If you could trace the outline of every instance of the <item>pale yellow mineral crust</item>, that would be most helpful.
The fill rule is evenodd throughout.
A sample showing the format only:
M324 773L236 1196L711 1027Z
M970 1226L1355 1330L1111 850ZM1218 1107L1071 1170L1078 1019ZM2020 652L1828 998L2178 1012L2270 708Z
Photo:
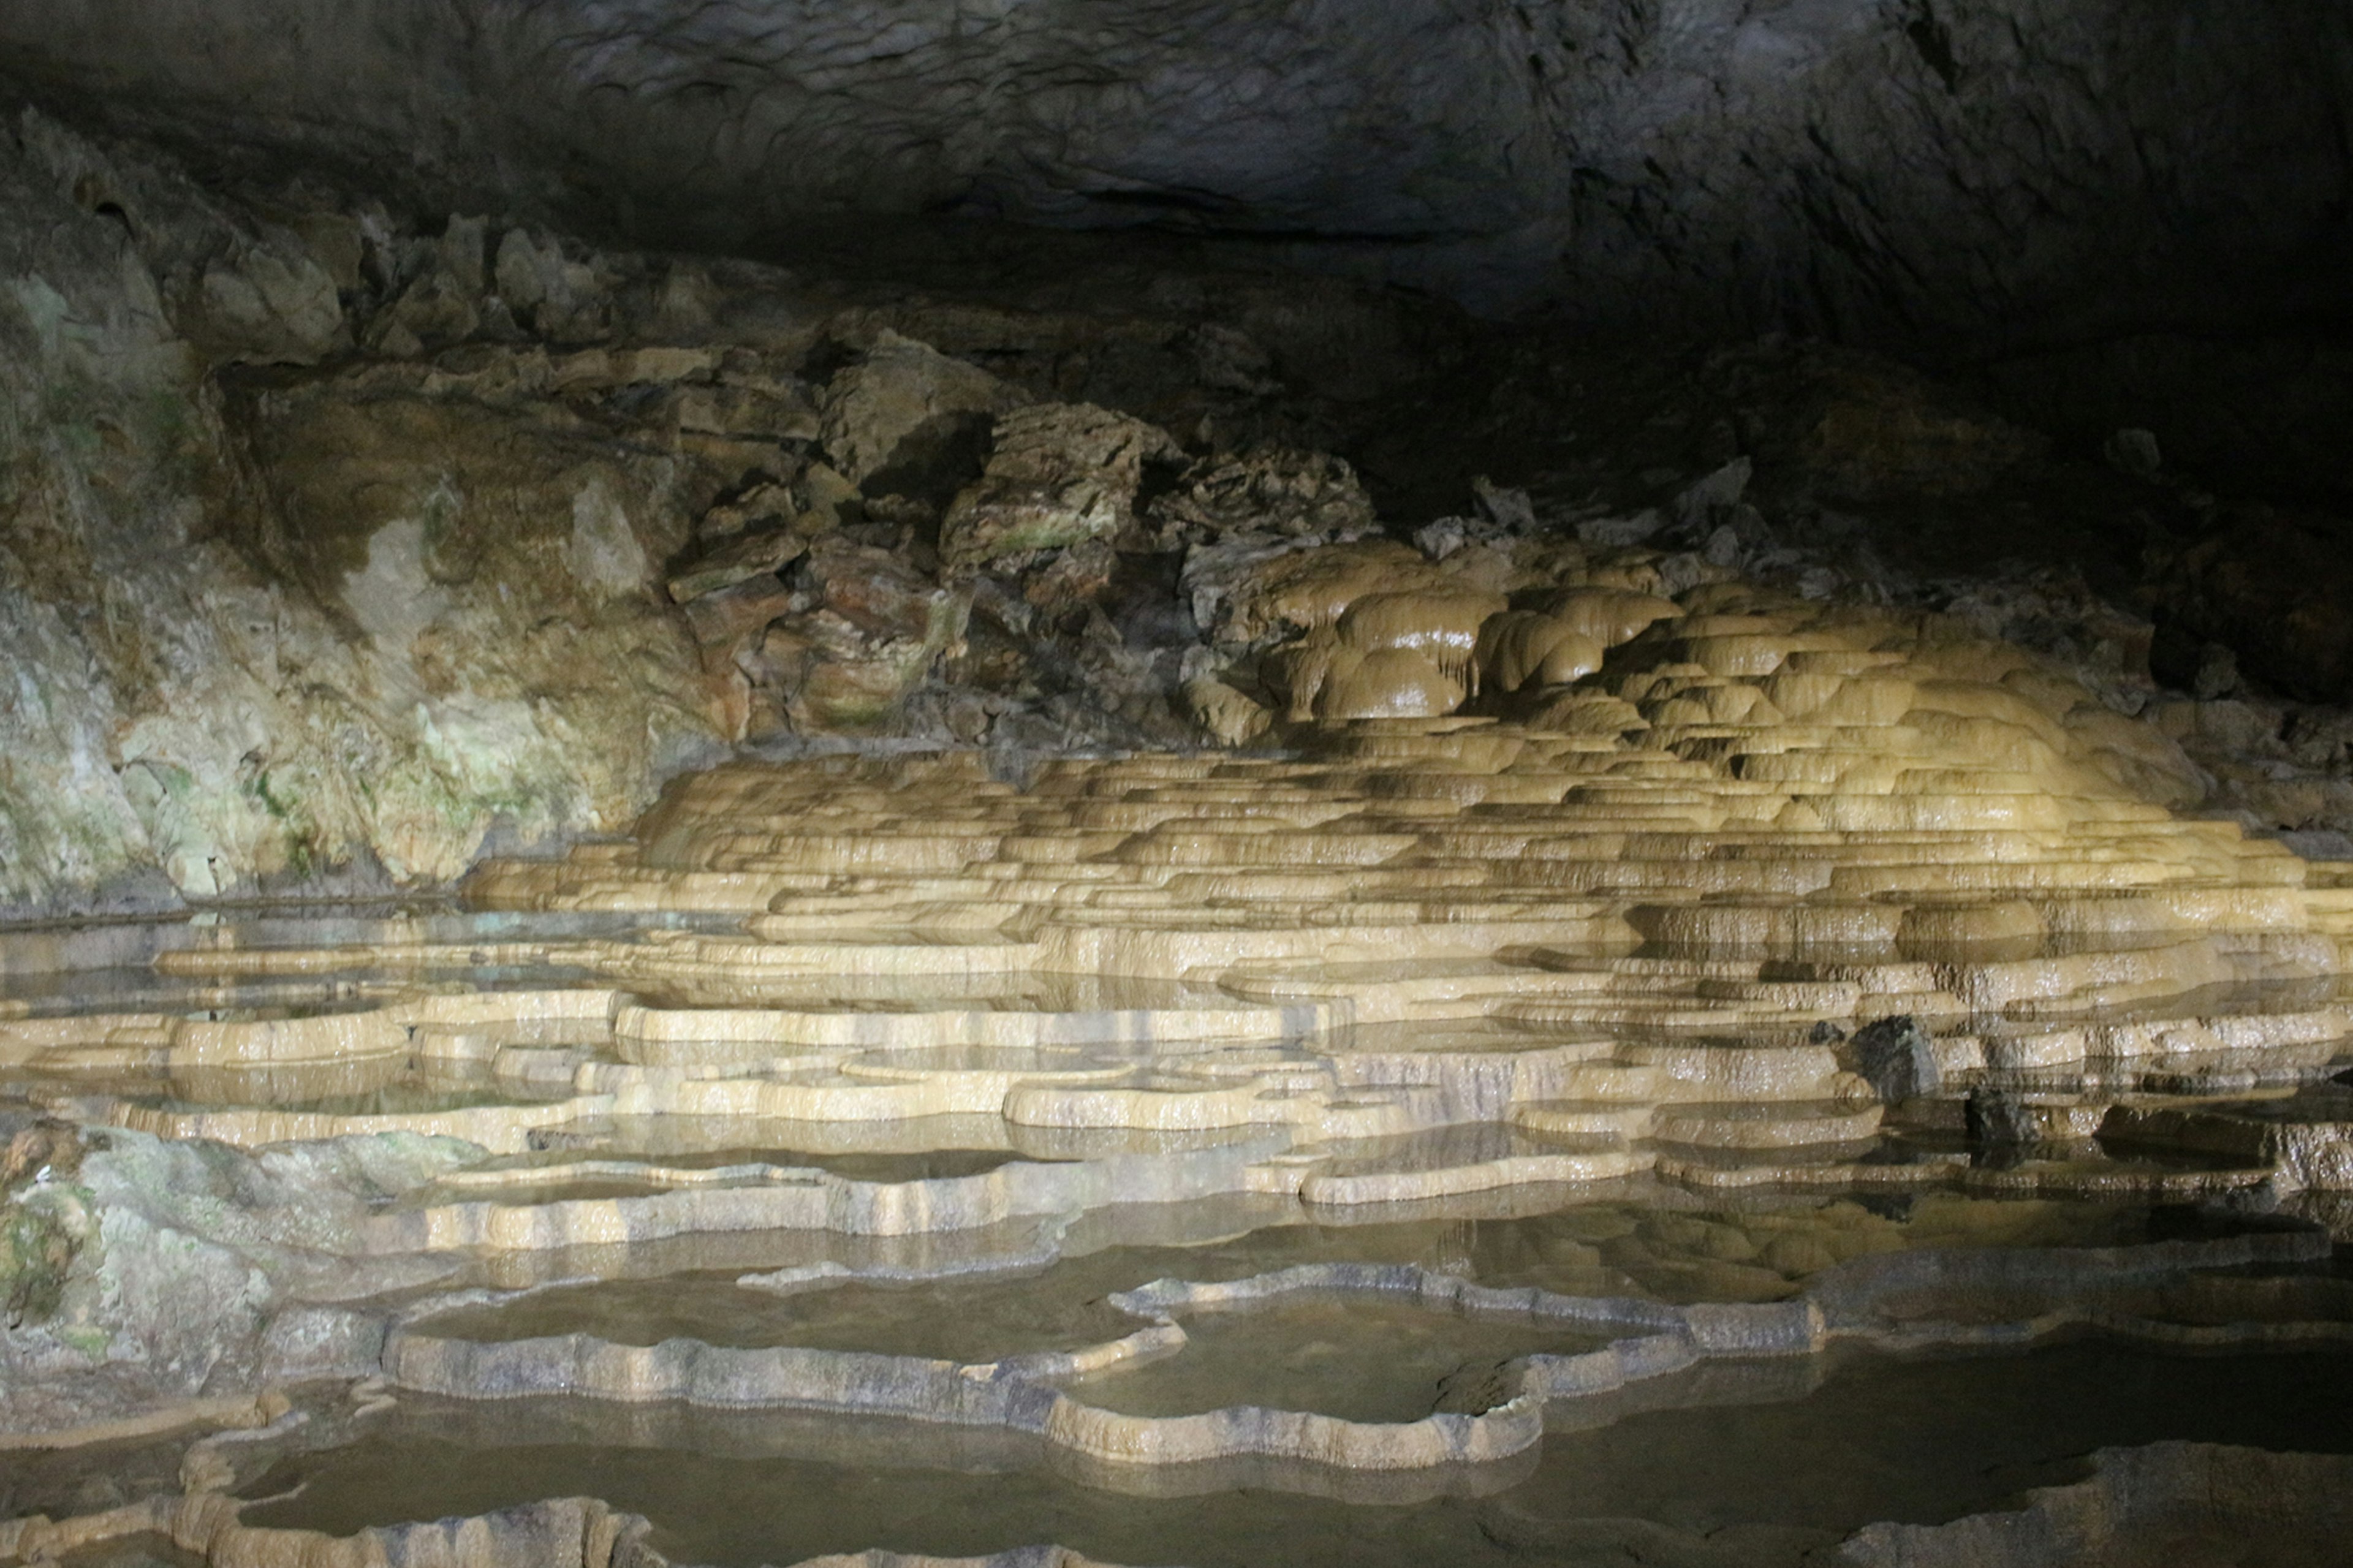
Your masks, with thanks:
M1514 699L1495 714L1293 726L1287 754L1120 758L1048 763L1025 794L988 780L976 755L725 768L676 786L628 849L557 864L493 864L471 886L485 906L555 910L691 906L699 879L728 878L723 908L766 900L745 931L596 949L585 960L619 983L711 999L755 986L771 1010L665 1018L660 1060L675 1069L730 1037L844 1039L823 997L849 975L1004 990L1026 974L1072 974L1187 985L1237 1000L1324 1005L1334 1017L1288 1033L1296 1061L1272 1071L1182 1020L1121 1026L1159 1051L1151 1079L1097 1082L1026 1064L1001 1080L976 1059L958 1079L1019 1122L1169 1128L1274 1122L1332 1137L1355 1124L1507 1118L1561 1126L1554 1102L1593 1100L1650 1113L1609 1120L1629 1137L1751 1151L1868 1136L1877 1105L1814 1026L1908 1013L1928 1023L1948 1073L2192 1054L2316 1065L2353 1025L2328 982L2341 968L2342 897L2282 848L2164 806L2179 758L2025 656L1916 618L1814 606L1729 584L1672 602L1625 589L1568 589L1541 616L1449 589L1365 592L1378 547L1344 546L1282 558L1270 604L1308 631L1286 654L1296 716L1388 679L1389 659L1408 687ZM969 1008L910 1005L860 1029L877 1047L976 1043ZM757 1091L766 1114L859 1115L856 1092L817 1083ZM1470 1044L1373 1046L1367 1028L1486 1031ZM1787 1116L1663 1113L1659 1107L1786 1104ZM617 1072L604 1087L677 1103L680 1090ZM996 1037L1058 1038L1041 1021Z
M2168 1080L2276 1095L2335 1060L2353 1026L2340 986L2353 917L2347 873L2178 810L2196 784L2179 751L2024 655L1926 618L1815 605L1728 583L1664 598L1636 561L1565 583L1470 585L1384 542L1278 552L1227 606L1263 658L1188 688L1205 728L1251 749L1050 760L1016 788L972 752L728 764L677 782L627 841L482 866L466 889L476 911L522 916L498 937L256 946L230 928L156 961L174 984L333 987L320 1008L0 1017L0 1066L90 1085L85 1111L134 1131L264 1148L363 1134L461 1138L483 1152L354 1222L348 1245L384 1268L470 1258L483 1279L526 1286L668 1255L721 1261L794 1236L908 1258L916 1277L1018 1255L1086 1217L1203 1206L1256 1219L1532 1212L1579 1185L1646 1177L1690 1190L1894 1187L1988 1196L2165 1199L2349 1185L2343 1127L2156 1092ZM622 1343L583 1331L477 1340L438 1331L433 1298L378 1319L383 1374L410 1393L882 1415L1022 1434L1093 1479L1247 1463L1253 1483L1319 1490L1326 1477L1489 1470L1542 1441L1548 1412L1663 1387L1713 1362L1818 1355L1837 1342L1981 1349L2084 1327L2168 1348L2339 1346L2347 1331L2268 1283L2182 1286L2194 1271L2303 1263L2327 1250L2318 1230L2093 1253L1888 1251L1852 1227L1759 1224L1706 1266L1731 1299L1694 1305L1493 1289L1409 1266L1317 1264L1219 1284L1158 1283L1113 1299L1143 1326L1117 1340L976 1363L777 1344ZM1321 1292L1593 1332L1599 1349L1516 1359L1488 1405L1390 1424L1245 1405L1145 1416L1093 1404L1092 1381L1187 1351L1186 1317ZM508 1563L549 1525L530 1510L343 1539L245 1527L229 1501L202 1490L123 1517L5 1527L17 1554L159 1531L216 1563ZM2049 1147L2016 1162L1868 1157L1890 1129L1986 1084L2013 1086ZM615 1156L596 1129L698 1128L678 1151L884 1147L987 1154L987 1168L866 1178L784 1158ZM656 1568L626 1517L557 1502L594 1568ZM748 1292L818 1289L854 1272L825 1254L784 1250L739 1277ZM1854 1031L1897 1019L1911 1055L1893 1079ZM2091 1142L2183 1153L2137 1164Z
M1567 1142L1557 1151L1442 1172L1261 1177L1324 1203L1366 1203L1654 1169L1696 1184L1861 1178L1851 1162L1793 1167L1782 1153L1867 1142L1884 1109L1841 1037L1862 1022L1906 1014L1925 1025L1938 1074L2107 1071L2130 1061L2288 1078L2327 1062L2353 1024L2336 991L2353 903L2332 869L2167 807L2185 764L2168 744L2019 652L1926 618L1810 604L1732 582L1670 599L1640 590L1639 562L1563 585L1526 611L1366 542L1276 556L1241 608L1259 622L1306 628L1277 652L1309 714L1397 675L1448 713L1275 726L1281 750L1051 761L1021 790L991 778L977 752L726 765L675 784L628 843L587 846L563 860L490 862L469 887L482 910L712 917L694 928L472 951L472 961L559 966L594 978L575 990L404 994L311 1017L201 1022L156 1016L0 1021L0 1060L87 1074L156 1058L171 1068L324 1069L565 1021L590 1052L541 1103L361 1111L123 1105L125 1125L248 1144L388 1130L457 1135L501 1152L579 1116L688 1114L817 1124L980 1116L1014 1128L1185 1133L1264 1126L1305 1145L1465 1122L1504 1122ZM164 955L184 977L427 971L449 948L246 949L230 941ZM627 1234L634 1222L583 1215L497 1235ZM1240 732L1250 698L1218 685L1219 724ZM2087 1134L2113 1099L2092 1098L2076 1116Z

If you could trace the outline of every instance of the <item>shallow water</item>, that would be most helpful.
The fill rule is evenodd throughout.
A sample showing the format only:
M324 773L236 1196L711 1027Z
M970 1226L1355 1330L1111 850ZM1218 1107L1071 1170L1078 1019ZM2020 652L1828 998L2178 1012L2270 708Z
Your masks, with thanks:
M2181 1358L2089 1342L2015 1356L1922 1361L1853 1355L1827 1369L1763 1364L1746 1384L1724 1378L1704 1407L1628 1414L1599 1430L1551 1434L1530 1470L1493 1493L1356 1507L1296 1492L1243 1488L1186 1497L1145 1496L1074 1483L1028 1445L855 1421L815 1426L786 1417L702 1417L565 1406L482 1408L409 1400L352 1447L289 1459L242 1489L243 1496L282 1499L248 1510L248 1522L347 1532L372 1524L477 1511L544 1497L593 1494L655 1521L655 1543L681 1562L779 1563L871 1546L961 1556L1053 1541L1105 1562L1218 1567L1590 1563L1593 1521L1641 1520L1691 1533L1768 1525L1747 1538L1754 1563L1786 1563L1870 1520L1935 1522L1999 1504L2026 1488L2077 1479L2091 1449L2171 1438L2353 1452L2353 1358L2310 1355Z
M88 1027L27 1025L0 1089L85 1121L251 1142L286 1135L266 1110L379 1120L291 1130L440 1135L448 1164L360 1196L391 1288L363 1304L427 1342L384 1365L397 1407L352 1426L343 1384L308 1394L316 1420L236 1452L250 1523L349 1531L584 1494L652 1520L655 1544L681 1563L775 1563L871 1548L966 1555L1048 1542L1125 1564L1788 1563L1873 1520L1942 1521L2077 1475L2094 1447L2178 1436L2306 1449L2346 1446L2353 1360L2310 1348L2353 1321L2346 1272L2337 1259L2149 1271L1915 1269L1877 1295L1852 1286L1883 1253L2137 1247L2276 1230L2262 1168L2200 1149L2102 1148L2100 1096L2228 1092L2281 1121L2324 1118L2353 1090L2312 1086L2291 1097L2190 1060L2102 1059L2013 1084L2072 1106L2041 1145L1973 1147L1957 1099L1882 1111L1787 1020L1718 1037L1710 1007L1812 979L1709 979L1651 1024L1579 1024L1604 957L1581 952L1219 968L1213 942L1137 981L997 971L892 930L778 933L776 969L741 969L743 918L342 913L76 938L111 964L10 984L12 1015L116 1014ZM2298 1348L2195 1357L2087 1341L2009 1356L1907 1362L1856 1350L1690 1366L1550 1407L1540 1441L1526 1408L1424 1431L1517 1433L1495 1463L1345 1471L1296 1457L1177 1460L1179 1418L1244 1407L1396 1424L1489 1413L1515 1394L1527 1356L1573 1356L1641 1333L1672 1349L1677 1306L1788 1303L1820 1283L1842 1330L1931 1340L2098 1314L2221 1346L2240 1331ZM1108 1367L946 1374L818 1357L703 1354L791 1348L983 1364L1112 1345L1155 1322L1132 1293L1163 1280L1217 1286L1309 1265L1416 1267L1415 1276L1294 1277L1271 1295L1158 1292L1186 1340L1146 1333ZM74 1511L115 1497L98 1450L0 1491L8 1510ZM1153 1461L1113 1465L1041 1436L1057 1390ZM1549 1317L1489 1295L1456 1310L1443 1281L1630 1303ZM343 1037L216 1028L372 1008L385 1028ZM2334 982L2216 992L2217 1004L2313 1004ZM775 1403L733 1414L646 1399L653 1389ZM1672 959L1603 999L1620 1012L1688 963ZM403 1390L466 1386L560 1393L463 1403ZM1558 1026L1489 1007L1521 985ZM945 955L946 975L898 970L906 948ZM2273 1065L2312 1079L2326 1044ZM512 1342L569 1336L659 1353ZM936 1414L922 1425L840 1408Z
M418 1333L453 1339L494 1341L581 1332L622 1344L649 1345L681 1337L729 1347L797 1346L815 1349L868 1352L976 1363L1034 1352L1070 1350L1118 1338L1141 1325L1103 1300L1104 1295L1134 1282L1122 1257L1100 1255L1035 1277L955 1279L916 1285L833 1284L784 1294L738 1285L735 1275L693 1275L548 1289L507 1305L463 1308L426 1318L414 1326Z
M513 1087L471 1089L441 1087L412 1082L388 1084L364 1091L269 1100L269 1109L290 1113L336 1116L417 1115L510 1105L535 1099L562 1100L569 1091L563 1088L538 1094ZM125 1099L126 1105L170 1113L200 1112L250 1101L220 1098L189 1099L169 1096L132 1096Z
M1012 1355L1106 1342L1142 1325L1106 1299L1163 1279L1220 1283L1310 1263L1404 1264L1497 1288L1683 1301L1782 1300L1841 1258L1915 1247L2108 1246L2234 1233L2229 1216L2136 1205L1985 1200L1934 1194L1864 1204L1835 1198L1695 1212L1640 1202L1581 1204L1525 1217L1328 1225L1277 1224L1187 1246L1122 1246L1118 1238L1184 1220L1183 1205L1116 1214L1065 1236L1069 1254L1052 1263L991 1267L988 1248L941 1259L942 1278L847 1279L804 1272L829 1256L853 1270L924 1268L913 1255L896 1262L841 1244L771 1262L736 1253L724 1271L696 1270L681 1245L679 1272L551 1286L501 1302L459 1307L416 1321L417 1331L456 1339L502 1340L579 1332L629 1345L684 1337L730 1346L793 1345L984 1363ZM778 1292L738 1284L745 1270L779 1267L804 1270ZM1008 1238L1017 1259L1036 1238Z
M535 1176L530 1163L476 1168L499 1179L484 1180L469 1171L465 1179L425 1189L409 1200L416 1205L473 1201L518 1205L590 1199L645 1196L693 1184L663 1178L661 1172L723 1171L726 1167L756 1167L775 1171L819 1171L850 1181L884 1184L957 1179L984 1174L1022 1157L1010 1151L951 1149L913 1152L857 1152L766 1147L732 1148L683 1153L654 1161L608 1160L592 1144L585 1151L568 1150L540 1158L547 1174ZM576 1178L562 1174L563 1167L591 1161L599 1167L595 1174ZM760 1178L746 1173L732 1184L758 1184ZM627 1167L640 1163L647 1174L634 1177Z
M1921 1360L1852 1355L1806 1397L1639 1414L1590 1431L1552 1433L1535 1475L1510 1494L1510 1514L1535 1521L1625 1512L1702 1531L1735 1523L1782 1523L1844 1532L1867 1518L1927 1523L1978 1510L2017 1491L2077 1479L2080 1457L2098 1447L2179 1439L2337 1453L2353 1451L2353 1423L2343 1415L2353 1391L2353 1356L2321 1354L2169 1356L2091 1341L2022 1355Z
M545 1288L504 1303L458 1308L418 1320L417 1332L456 1339L501 1340L582 1332L620 1343L646 1345L681 1337L740 1347L784 1345L887 1353L977 1363L1035 1352L1072 1350L1117 1339L1145 1325L1144 1321L1110 1304L1108 1297L1165 1279L1224 1282L1308 1262L1444 1263L1456 1256L1453 1228L1443 1226L1348 1228L1289 1226L1195 1247L1113 1247L1008 1273L970 1268L932 1280L788 1282L783 1290L743 1286L734 1272Z
M1436 1413L1478 1414L1511 1397L1507 1363L1531 1354L1574 1355L1606 1342L1600 1338L1524 1320L1433 1311L1398 1301L1303 1294L1245 1309L1187 1312L1181 1321L1188 1341L1176 1355L1084 1377L1067 1385L1072 1396L1095 1406L1136 1415L1176 1416L1240 1405L1314 1413L1358 1422L1402 1424Z

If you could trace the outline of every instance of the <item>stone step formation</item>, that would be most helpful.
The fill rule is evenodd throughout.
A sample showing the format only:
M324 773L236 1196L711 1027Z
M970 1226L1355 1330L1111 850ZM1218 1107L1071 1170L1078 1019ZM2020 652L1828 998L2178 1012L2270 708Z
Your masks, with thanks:
M976 1468L1011 1474L994 1552L1072 1494L1204 1498L1190 1527L1263 1494L1234 1542L1101 1528L1124 1562L1323 1560L1334 1507L1378 1503L1396 1534L1345 1560L1568 1562L1639 1539L1681 1561L1960 1562L2065 1559L2061 1527L2144 1468L2210 1478L2214 1509L2334 1459L2254 1454L2239 1426L2181 1425L2003 1525L1755 1523L1731 1545L1680 1524L1548 1516L1547 1443L1639 1414L1752 1403L1862 1352L1981 1351L2093 1332L2135 1354L2254 1347L2336 1367L2353 1303L2329 1261L2353 1173L2343 1091L2353 871L2172 810L2179 753L2027 656L1936 622L1716 583L1671 600L1590 574L1529 611L1472 606L1443 582L1309 616L1262 688L1231 670L1198 700L1255 738L1240 748L1045 760L1009 783L976 751L734 763L677 782L628 839L480 867L457 909L411 918L228 923L16 941L11 971L82 970L4 1004L0 1075L50 1119L22 1131L30 1245L104 1251L97 1272L16 1267L10 1311L47 1339L9 1365L12 1420L55 1453L138 1437L174 1464L156 1495L0 1524L0 1563L167 1539L217 1563L785 1561L849 1544L813 1524L752 1549L636 1496L550 1502L543 1474L620 1475L628 1453L758 1456L787 1489L849 1488L841 1455L890 1455L913 1499ZM90 1331L174 1282L124 1218L237 1269L181 1279L203 1354L153 1327ZM2325 1527L2326 1488L2267 1525L2284 1542ZM455 1441L502 1483L457 1482L430 1443ZM921 1552L988 1535L892 1524ZM2116 1514L2112 1545L2171 1525Z

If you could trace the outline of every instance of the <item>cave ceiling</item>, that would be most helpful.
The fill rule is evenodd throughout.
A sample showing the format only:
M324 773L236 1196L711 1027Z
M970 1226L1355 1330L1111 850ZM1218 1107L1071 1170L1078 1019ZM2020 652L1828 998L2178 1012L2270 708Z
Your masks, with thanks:
M1589 325L1713 331L1786 328L1918 351L1971 355L2031 351L2149 330L2259 331L2341 309L2353 152L2353 11L2318 0L2253 5L2218 0L22 0L0 16L0 50L24 85L51 101L227 163L274 159L437 209L482 207L637 245L783 258L900 234L913 240L979 222L1172 232L1431 289L1493 314L1544 304Z

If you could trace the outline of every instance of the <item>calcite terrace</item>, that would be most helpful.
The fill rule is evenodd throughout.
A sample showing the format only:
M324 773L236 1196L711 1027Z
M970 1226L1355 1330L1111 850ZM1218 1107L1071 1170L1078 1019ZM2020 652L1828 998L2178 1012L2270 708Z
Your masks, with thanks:
M175 1461L152 1490L0 1526L0 1552L26 1561L165 1539L212 1562L623 1564L739 1556L623 1474L640 1461L765 1466L764 1487L839 1489L843 1457L990 1475L1134 1561L1187 1561L1187 1535L1141 1536L1068 1499L1187 1499L1193 1525L1263 1497L1238 1531L1316 1552L1314 1508L1403 1510L1397 1560L1560 1561L1638 1547L1692 1563L1995 1561L2042 1563L2159 1531L2268 1530L2287 1550L2322 1526L2308 1509L2247 1523L2249 1489L2304 1485L2335 1458L2262 1454L2226 1423L2102 1457L2096 1479L1951 1524L1746 1524L1728 1538L1627 1518L1556 1516L1555 1468L1586 1437L1908 1375L1906 1357L2024 1351L2049 1388L2206 1363L2333 1378L2353 1307L2330 1263L2345 1152L2344 868L2177 812L2180 754L2034 658L1936 617L1821 604L1729 577L1672 593L1648 552L1583 551L1547 584L1479 586L1475 555L1415 577L1363 571L1377 547L1342 542L1268 554L1224 591L1270 632L1213 678L1256 739L1241 748L1050 759L1009 782L973 750L735 763L678 780L628 837L479 868L458 910L18 936L10 961L73 996L112 985L118 1011L20 997L0 1026L0 1062L52 1119L21 1131L8 1412L65 1478L91 1442L143 1442ZM1348 655L1384 717L1317 716L1314 698ZM2155 1512L2086 1501L2146 1472L2169 1489ZM496 1483L436 1481L430 1444L455 1441ZM573 1451L600 1455L596 1500L556 1500ZM169 1334L138 1314L175 1289L184 1304Z
M1545 686L1516 679L1503 716L1369 720L1298 729L1281 754L1198 753L1044 763L1025 791L987 778L977 756L723 767L678 784L630 843L483 868L470 887L481 907L581 913L660 910L741 912L743 928L541 952L638 989L613 1025L622 1066L583 1078L637 1109L740 1109L818 1120L997 1112L1018 1126L1172 1131L1279 1124L1310 1139L1378 1138L1447 1124L1506 1121L1564 1142L1493 1181L1616 1174L1664 1161L1693 1180L1740 1181L1738 1160L1714 1174L1698 1150L1761 1151L1865 1140L1941 1082L2025 1095L2028 1119L2089 1134L2116 1091L2155 1078L2221 1089L2293 1081L2332 1060L2348 1024L2335 989L2348 899L2334 868L2151 802L2174 783L2165 744L2013 651L1914 619L1827 610L1722 584L1627 616L1631 589L1569 585L1539 619L1609 655L1598 679ZM1461 682L1414 644L1413 614L1430 603L1444 623L1459 594L1362 595L1334 624L1388 601L1398 661ZM1918 1081L1894 1094L1861 1025L1910 1017ZM1310 1177L1312 1194L1407 1196L1409 1187ZM216 953L178 961L227 972L283 965L272 955ZM894 1052L960 1053L955 1069L894 1070ZM759 1061L758 1088L713 1085L716 1067ZM1514 644L1494 638L1485 679L1520 664Z

